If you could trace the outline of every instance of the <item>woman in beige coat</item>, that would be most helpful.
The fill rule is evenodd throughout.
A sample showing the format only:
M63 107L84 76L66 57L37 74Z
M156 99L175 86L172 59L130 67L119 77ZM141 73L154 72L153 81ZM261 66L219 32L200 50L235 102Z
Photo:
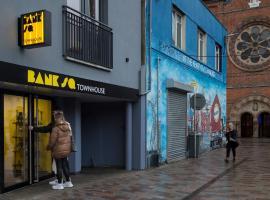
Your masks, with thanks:
M70 155L71 151L71 128L69 123L65 121L64 116L62 111L59 111L54 113L55 125L52 130L48 146L48 150L52 150L52 156L55 160L56 161L57 173L58 184L52 186L53 189L64 189L64 187L73 187L73 185L71 182L69 169L69 165L67 157ZM64 173L66 181L63 185L62 181L62 172Z

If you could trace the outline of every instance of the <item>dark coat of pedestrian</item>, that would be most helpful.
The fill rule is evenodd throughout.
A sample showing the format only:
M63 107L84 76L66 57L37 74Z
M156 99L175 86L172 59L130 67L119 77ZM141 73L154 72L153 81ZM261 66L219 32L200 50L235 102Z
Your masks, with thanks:
M50 141L48 147L52 152L52 155L55 159L67 157L71 152L71 135L70 137L71 129L69 123L65 121L60 121L56 123L54 129L53 127L52 132L50 137Z
M226 138L227 142L226 147L226 155L225 162L228 162L228 160L230 156L230 151L232 151L233 155L233 161L235 161L236 157L236 148L237 148L239 144L237 140L237 132L234 128L233 123L230 122L228 125L226 133Z

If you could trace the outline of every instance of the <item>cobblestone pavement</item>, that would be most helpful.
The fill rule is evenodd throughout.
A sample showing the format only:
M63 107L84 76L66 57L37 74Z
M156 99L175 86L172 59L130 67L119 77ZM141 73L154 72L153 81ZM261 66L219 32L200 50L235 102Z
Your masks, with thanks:
M152 169L142 171L128 172L120 170L100 173L90 171L90 172L72 176L72 180L75 186L59 191L52 190L48 184L47 180L42 182L0 195L0 200L48 200L69 200L73 199L80 200L90 199L97 200L125 200L130 199L139 200L143 199L146 200L173 199L178 200L182 199L187 200L191 199L200 200L231 200L235 199L246 200L263 200L270 199L270 139L246 139L241 141L241 145L237 150L237 159L234 164L231 160L228 164L224 162L225 149L219 149L201 155L199 159L190 159L184 160Z

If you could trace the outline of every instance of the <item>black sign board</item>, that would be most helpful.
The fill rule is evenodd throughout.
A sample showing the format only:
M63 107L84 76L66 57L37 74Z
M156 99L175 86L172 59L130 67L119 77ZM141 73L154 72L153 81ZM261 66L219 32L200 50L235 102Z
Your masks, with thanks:
M97 95L113 97L129 100L138 100L138 90L130 88L109 84L77 77L61 74L47 71L28 67L18 65L0 61L0 81L25 85L32 86L51 88L61 90Z
M190 99L190 102L191 108L195 109L194 108L196 105L196 110L200 110L205 106L206 102L204 95L199 93L194 94Z

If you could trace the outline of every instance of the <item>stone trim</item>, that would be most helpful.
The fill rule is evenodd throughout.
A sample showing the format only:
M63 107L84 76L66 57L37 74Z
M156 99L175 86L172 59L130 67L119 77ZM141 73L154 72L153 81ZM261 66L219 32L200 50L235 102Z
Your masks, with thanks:
M249 113L253 115L253 135L254 137L258 137L258 120L257 122L258 117L261 113L266 112L270 113L270 100L268 97L260 95L251 95L238 100L233 104L232 104L230 109L228 112L228 118L227 120L235 123L238 131L239 136L240 136L241 130L241 115L244 113ZM253 106L253 102L256 102L258 105L258 110L247 109L247 108L251 108Z

